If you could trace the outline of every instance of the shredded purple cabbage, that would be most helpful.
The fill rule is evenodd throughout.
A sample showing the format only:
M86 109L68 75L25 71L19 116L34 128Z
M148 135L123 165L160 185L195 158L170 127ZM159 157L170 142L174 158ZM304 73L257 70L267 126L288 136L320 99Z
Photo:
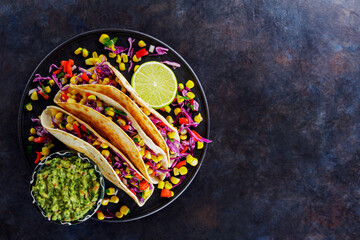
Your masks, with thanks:
M176 62L166 61L164 61L160 62L171 66L175 69L181 66L180 64Z
M155 48L156 54L152 54L148 56L154 56L163 55L167 54L168 49L163 47L158 46L158 47Z

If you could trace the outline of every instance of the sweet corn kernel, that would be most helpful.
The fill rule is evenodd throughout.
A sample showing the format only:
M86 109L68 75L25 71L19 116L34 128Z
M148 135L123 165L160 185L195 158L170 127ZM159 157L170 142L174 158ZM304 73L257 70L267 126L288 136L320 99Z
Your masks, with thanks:
M96 74L94 72L91 77L92 77L93 80L96 80L97 78Z
M97 140L96 139L93 143L93 146L96 146L102 144Z
M175 177L171 177L170 179L171 183L175 185L179 183L180 181L180 179Z
M159 155L157 158L159 159L159 161L163 160L163 155Z
M105 206L108 205L109 201L109 199L108 198L104 198L101 203L104 207Z
M201 114L200 112L199 114L194 117L194 121L198 123L200 123L203 119L202 115Z
M42 154L44 156L46 156L50 154L50 149L47 147L42 147L41 155Z
M199 141L197 143L197 149L202 149L204 145L204 143Z
M73 96L70 94L72 93L70 93L65 94L69 97Z
M156 164L157 168L161 168L162 166L162 162L160 162ZM161 155L160 154L160 156L161 156Z
M107 34L102 34L99 39L100 44L101 43L104 43L105 41L105 39L110 38Z
M186 156L186 162L189 163L193 161L193 156L189 154L189 155Z
M180 90L183 90L184 89L184 85L181 83L178 84Z
M143 157L145 153L145 148L143 146L140 150L141 157Z
M130 172L130 170L127 166L125 171L127 171L125 172L129 174Z
M76 100L72 98L68 98L67 101L67 103L76 103Z
M116 212L115 215L117 218L122 218L123 217L123 213L119 212Z
M62 112L58 112L55 116L55 119L59 120L62 119L63 115L63 113Z
M31 95L31 97L30 95L31 100L35 100L33 101L38 100L38 95L37 91L34 91Z
M178 104L181 104L184 100L184 98L182 96L178 95L177 96L177 100Z
M34 136L30 136L28 139L28 141L32 142L34 140Z
M141 109L145 114L145 115L149 116L150 114L150 112L147 108L141 107Z
M120 174L120 170L116 168L115 171L117 175Z
M130 209L125 205L124 205L120 208L120 212L124 215L127 215L130 211Z
M61 82L63 85L67 83L67 78L61 78Z
M68 123L67 123L65 128L69 131L72 131L73 129L73 128L72 124Z
M108 150L102 150L101 154L102 152L102 154L105 158L109 157L110 153Z
M82 48L80 47L78 48L74 51L75 55L79 55L82 51Z
M170 106L166 106L165 108L164 106L164 110L168 113L172 112L171 111L171 107Z
M166 190L167 188L168 190L172 189L172 184L170 182L166 181L164 186Z
M179 173L182 175L186 175L188 171L186 167L184 166L183 166L179 168Z
M31 128L30 130L30 134L36 134L37 132L35 128Z
M174 166L173 171L174 176L178 176L179 174L179 169L175 167Z
M104 214L100 211L97 212L97 217L99 220L103 220L104 218Z
M139 67L139 65L135 65L134 68L134 72L136 72L136 71Z
M71 84L76 85L78 81L78 80L77 76L74 76L70 78L70 82Z
M135 54L132 59L134 61L132 62L137 62L141 61L141 58L138 59Z
M88 98L90 100L96 100L97 99L95 95L89 95Z
M55 82L52 78L49 82L50 86L52 86L56 83Z
M74 125L79 126L79 123L76 121L74 121L73 124L76 124Z
M122 125L122 127L126 125L126 121L124 119L120 118L116 121L118 122L121 127Z
M182 135L188 134L187 133L187 131L188 130L184 129L179 133Z
M151 154L148 150L145 155L145 158L150 159L151 159Z
M187 135L180 135L180 139L182 140L186 140L187 139Z
M142 40L141 39L138 43L138 46L141 47L145 47L146 45L146 43Z
M109 201L113 203L118 203L119 202L119 198L116 196L112 196Z
M125 63L121 62L119 65L120 72L121 71L122 71L126 70Z
M151 192L148 188L147 190L144 191L143 196L144 199L148 198L150 196Z
M88 50L84 48L82 51L82 55L85 59L88 55ZM91 63L91 65L92 65L92 64Z
M138 144L141 146L141 147L145 145L144 141L141 139Z
M194 82L192 80L188 80L186 84L186 87L190 89L194 87Z
M163 189L165 184L164 181L161 181L159 182L157 187L159 188L157 189Z
M109 84L110 80L109 78L104 78L102 82L102 84L107 85L105 84Z
M95 50L92 54L93 59L94 58L98 58L99 57L96 51Z
M111 110L106 110L105 113L106 114L110 116L114 116L115 114L115 112Z
M121 91L124 93L128 92L127 91L125 87L121 86Z
M173 123L174 121L172 117L171 116L167 116L166 119L169 123Z
M153 170L150 168L148 168L147 171L149 175L153 173Z
M176 135L176 133L174 132L168 132L167 134L170 139L174 139Z
M104 143L101 143L100 147L104 149L108 148L108 145Z
M107 55L111 58L114 58L118 55L116 54L112 52L111 52Z
M121 63L122 59L120 55L117 55L116 57L116 61L117 63Z
M127 63L128 61L128 57L125 53L121 53L121 58L122 56L123 63Z
M175 108L174 110L174 114L177 115L181 112L181 109L179 108Z
M151 155L151 157L152 161L156 163L160 161L156 155Z
M189 92L188 91L187 96L190 100L195 98L195 94L193 92Z
M46 86L44 89L46 93L50 93L51 91L51 87L50 86Z
M193 158L193 161L189 163L191 166L196 166L198 163L198 159L197 158Z
M109 195L114 195L115 193L115 188L111 187L107 189L106 190L106 194Z

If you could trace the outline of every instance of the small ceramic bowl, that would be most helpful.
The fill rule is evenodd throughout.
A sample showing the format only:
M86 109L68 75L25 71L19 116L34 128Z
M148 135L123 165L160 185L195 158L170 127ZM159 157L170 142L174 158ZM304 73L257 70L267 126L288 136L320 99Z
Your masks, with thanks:
M93 216L101 205L104 196L105 190L105 185L104 178L98 166L91 160L87 157L80 153L75 151L64 150L62 151L56 152L49 155L36 166L31 178L30 185L30 192L33 202L33 203L43 216L51 222L63 225L73 225L81 223L85 221ZM51 159L58 157L69 157L72 156L76 156L83 160L83 161L91 164L95 170L98 180L100 184L99 193L99 197L96 203L93 208L86 213L81 219L74 221L60 221L58 220L54 221L47 217L46 218L46 214L39 205L36 199L32 190L32 187L35 185L38 172L45 166L45 163Z

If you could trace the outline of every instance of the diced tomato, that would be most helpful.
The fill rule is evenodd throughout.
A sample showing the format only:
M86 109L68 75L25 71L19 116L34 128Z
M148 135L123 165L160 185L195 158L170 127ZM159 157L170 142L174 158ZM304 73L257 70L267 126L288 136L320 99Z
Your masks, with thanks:
M180 117L179 120L179 124L188 124L189 122L190 121L186 118L184 118Z
M172 197L172 191L169 190L164 188L165 189L162 189L160 196L162 197L166 197L167 198Z
M140 182L139 186L140 190L147 190L145 189L149 188L150 184L145 180L142 180L144 181Z
M182 160L184 161L181 161L174 167L179 168L183 166L186 165L186 160Z
M144 48L140 50L135 53L135 54L138 59L149 54L149 52Z
M46 140L45 139L44 137L36 137L38 138L34 138L33 141L33 142L38 143L42 143Z

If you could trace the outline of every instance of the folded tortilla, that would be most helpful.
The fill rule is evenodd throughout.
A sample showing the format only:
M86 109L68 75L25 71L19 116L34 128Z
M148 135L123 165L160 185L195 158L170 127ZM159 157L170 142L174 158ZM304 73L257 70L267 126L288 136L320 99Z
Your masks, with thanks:
M121 151L103 138L93 129L86 123L65 110L55 106L48 106L42 113L40 119L44 128L54 136L70 148L82 153L92 159L99 167L105 178L128 194L140 207L144 205L146 201L150 198L154 190L152 183L145 178L133 165ZM57 120L53 115L60 112L63 113L62 120ZM148 186L146 190L141 191L138 187L141 183L144 186ZM73 126L67 126L67 124L73 124ZM76 123L77 121L77 127L75 127Z
M70 85L66 91L69 93L76 93L71 96L76 100L71 102L64 99L65 92L60 90L55 96L54 101L56 104L82 119L95 129L99 134L109 141L128 157L128 158L143 175L154 184L165 178L169 164L166 153L158 146L151 139L140 126L142 120L134 117L134 111L129 111L119 103L107 96L98 92L87 90L82 86ZM130 129L126 130L120 126L118 120L114 119L110 116L105 114L108 108L112 108L113 117L118 116L113 114L118 112L122 113L121 117L127 124ZM99 101L103 107L101 112L97 106ZM87 98L86 96L91 96L95 96L96 100Z
M179 135L177 131L165 118L142 99L132 87L123 75L114 67L108 62L103 63L106 64L114 73L116 77L116 81L123 87L125 88L127 92L126 94L137 104L150 112L153 116L164 124L173 132L175 132L175 140L180 142L180 140Z

